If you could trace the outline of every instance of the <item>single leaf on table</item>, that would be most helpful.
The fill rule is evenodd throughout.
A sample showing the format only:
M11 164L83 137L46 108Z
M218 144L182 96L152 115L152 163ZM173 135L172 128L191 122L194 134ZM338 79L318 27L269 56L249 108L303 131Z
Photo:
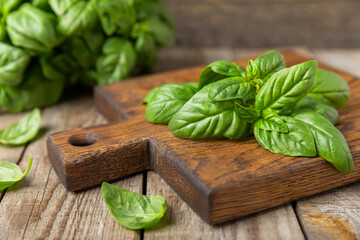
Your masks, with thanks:
M28 164L27 170L23 173L22 172L20 168L15 164L11 162L1 161L0 162L0 191L2 191L20 180L25 177L30 170L32 163L33 158L30 158Z
M254 135L257 140L262 147L272 152L292 156L317 156L314 138L308 125L303 123L300 121L291 117L285 116L281 116L282 120L286 125L288 129L287 133L278 131L274 131L279 127L272 122L262 119L256 122L254 126ZM270 129L274 129L273 131Z
M20 48L14 47L8 44L0 42L0 83L6 85L11 86L15 86L19 84L23 79L23 75L26 67L27 67L30 60L30 56L26 52Z
M346 140L339 130L336 129L330 121L320 115L313 112L307 111L302 111L292 115L293 118L307 125L311 132L315 141L315 145L317 150L318 155L333 164L335 168L341 172L346 173L350 172L354 170L354 165L350 151Z
M245 70L240 66L239 66L232 62L224 61L215 61L207 66L201 73L199 79L199 89L203 88L204 86L225 78L239 76L245 78Z
M21 145L26 143L34 138L37 134L40 128L41 122L41 114L39 109L35 108L32 112L23 118L18 122L4 129L0 130L0 142L1 144L12 145Z
M221 101L237 99L247 100L255 98L256 90L247 80L241 77L230 77L222 80L216 81L218 82L213 83L209 93L209 98L215 101Z
M204 87L191 98L172 118L169 123L169 128L174 135L181 138L191 139L212 138L220 138L239 139L248 136L251 126L251 124L240 118L235 109L235 104L232 100L217 102L212 100L207 96L213 84L209 84Z
M314 84L310 90L308 96L309 96L322 103L326 104L335 108L339 109L345 106L348 101L350 97L350 90L349 86L343 78L339 75L333 72L327 71L322 69L318 69L315 76Z
M135 193L127 190L120 187L115 186L108 183L104 182L101 188L102 195L106 204L108 207L113 218L117 221L122 225L130 229L140 229L149 228L157 224L158 222L163 216L168 208L166 200L163 196L158 195L152 196L148 196Z
M249 62L246 71L246 75L248 79L252 80L259 79L263 79L265 83L267 79L271 77L274 73L284 68L285 66L285 60L283 55L277 51L275 50L271 50L267 52L266 52L254 60L249 60Z
M277 72L265 83L261 89L257 94L255 100L255 107L259 110L269 109L274 113L281 115L286 115L290 113L298 102L305 96L306 96L313 84L316 70L317 68L317 63L315 60L306 62L287 68L281 70Z
M156 92L151 90L150 96L147 101L148 101L146 108L146 118L149 122L159 124L168 124L173 115L178 112L183 105L197 92L197 89L190 85L184 84L176 84L166 84L156 89Z
M337 122L339 115L338 111L334 108L329 105L324 104L308 96L306 96L301 100L299 101L294 110L294 112L305 111L311 111L316 113L319 114L327 119L332 123L334 124Z

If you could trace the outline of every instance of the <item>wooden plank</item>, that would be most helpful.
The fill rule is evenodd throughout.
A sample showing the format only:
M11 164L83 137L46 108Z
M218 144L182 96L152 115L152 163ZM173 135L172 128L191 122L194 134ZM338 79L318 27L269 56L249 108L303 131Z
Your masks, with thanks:
M58 179L48 160L45 145L46 135L53 132L76 127L93 125L106 122L95 109L90 96L65 102L43 110L42 126L47 130L40 138L28 146L20 163L20 168L25 169L28 157L34 157L33 167L25 179L16 184L7 191L0 205L0 239L84 239L94 239L98 238L109 239L115 238L120 239L131 238L138 239L140 236L139 232L130 231L120 226L111 216L101 196L100 186L87 191L72 193L65 190ZM115 183L132 191L142 193L142 174Z
M218 0L186 1L164 0L165 4L169 6L174 15L176 24L176 46L187 47L227 47L258 48L297 45L301 44L311 47L332 47L355 48L359 46L360 38L360 21L358 21L358 15L360 8L360 2L356 0L330 1L323 0L319 1L303 0L294 1L286 0L274 1L258 0L254 1Z
M170 187L160 176L153 172L148 172L147 185L147 195L154 195L159 194L165 196L168 202L169 208L164 217L154 228L144 231L144 239L169 239L173 240L180 239L249 239L264 240L272 239L276 240L285 239L304 239L303 235L293 210L290 204L288 204L245 217L235 221L225 224L214 226L209 225L196 215L191 209Z

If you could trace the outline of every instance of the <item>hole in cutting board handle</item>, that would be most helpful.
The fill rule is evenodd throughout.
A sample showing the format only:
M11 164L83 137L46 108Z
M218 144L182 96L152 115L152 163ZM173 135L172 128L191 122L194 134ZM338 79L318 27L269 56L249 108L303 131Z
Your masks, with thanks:
M100 138L99 134L89 132L91 133L81 133L73 135L68 139L69 144L73 145L74 146L89 146L94 144L100 140Z

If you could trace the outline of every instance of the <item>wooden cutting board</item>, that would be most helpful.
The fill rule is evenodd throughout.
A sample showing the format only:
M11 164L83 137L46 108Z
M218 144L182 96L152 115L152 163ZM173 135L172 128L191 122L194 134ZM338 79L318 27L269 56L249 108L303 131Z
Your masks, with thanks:
M61 132L50 135L47 140L48 155L51 163L64 186L71 191L83 189L146 170L154 170L208 223L217 224L298 199L360 180L360 147L359 143L360 133L360 79L321 64L321 68L335 71L344 77L351 87L351 98L346 107L340 110L340 118L336 126L344 135L349 145L355 164L355 171L349 174L340 173L330 164L321 158L290 157L272 153L262 148L252 135L242 140L195 140L185 140L173 136L167 126L150 124L145 119L145 107L141 102L148 92L155 87L168 83L182 83L197 80L203 66L165 73L144 76L105 86L100 86L95 89L95 102L98 108L109 120L118 122L110 124ZM284 52L288 66L309 60L292 52ZM237 63L245 67L248 60L238 60Z

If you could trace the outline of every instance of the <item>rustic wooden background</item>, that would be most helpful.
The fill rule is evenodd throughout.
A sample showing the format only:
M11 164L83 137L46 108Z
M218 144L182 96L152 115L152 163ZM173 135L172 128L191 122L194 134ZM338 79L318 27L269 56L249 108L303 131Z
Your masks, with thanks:
M187 47L216 47L214 46L243 48L254 47L272 47L302 45L313 47L349 48L360 47L360 0L354 0L269 0L185 0L162 0L173 12L176 22L176 46Z

